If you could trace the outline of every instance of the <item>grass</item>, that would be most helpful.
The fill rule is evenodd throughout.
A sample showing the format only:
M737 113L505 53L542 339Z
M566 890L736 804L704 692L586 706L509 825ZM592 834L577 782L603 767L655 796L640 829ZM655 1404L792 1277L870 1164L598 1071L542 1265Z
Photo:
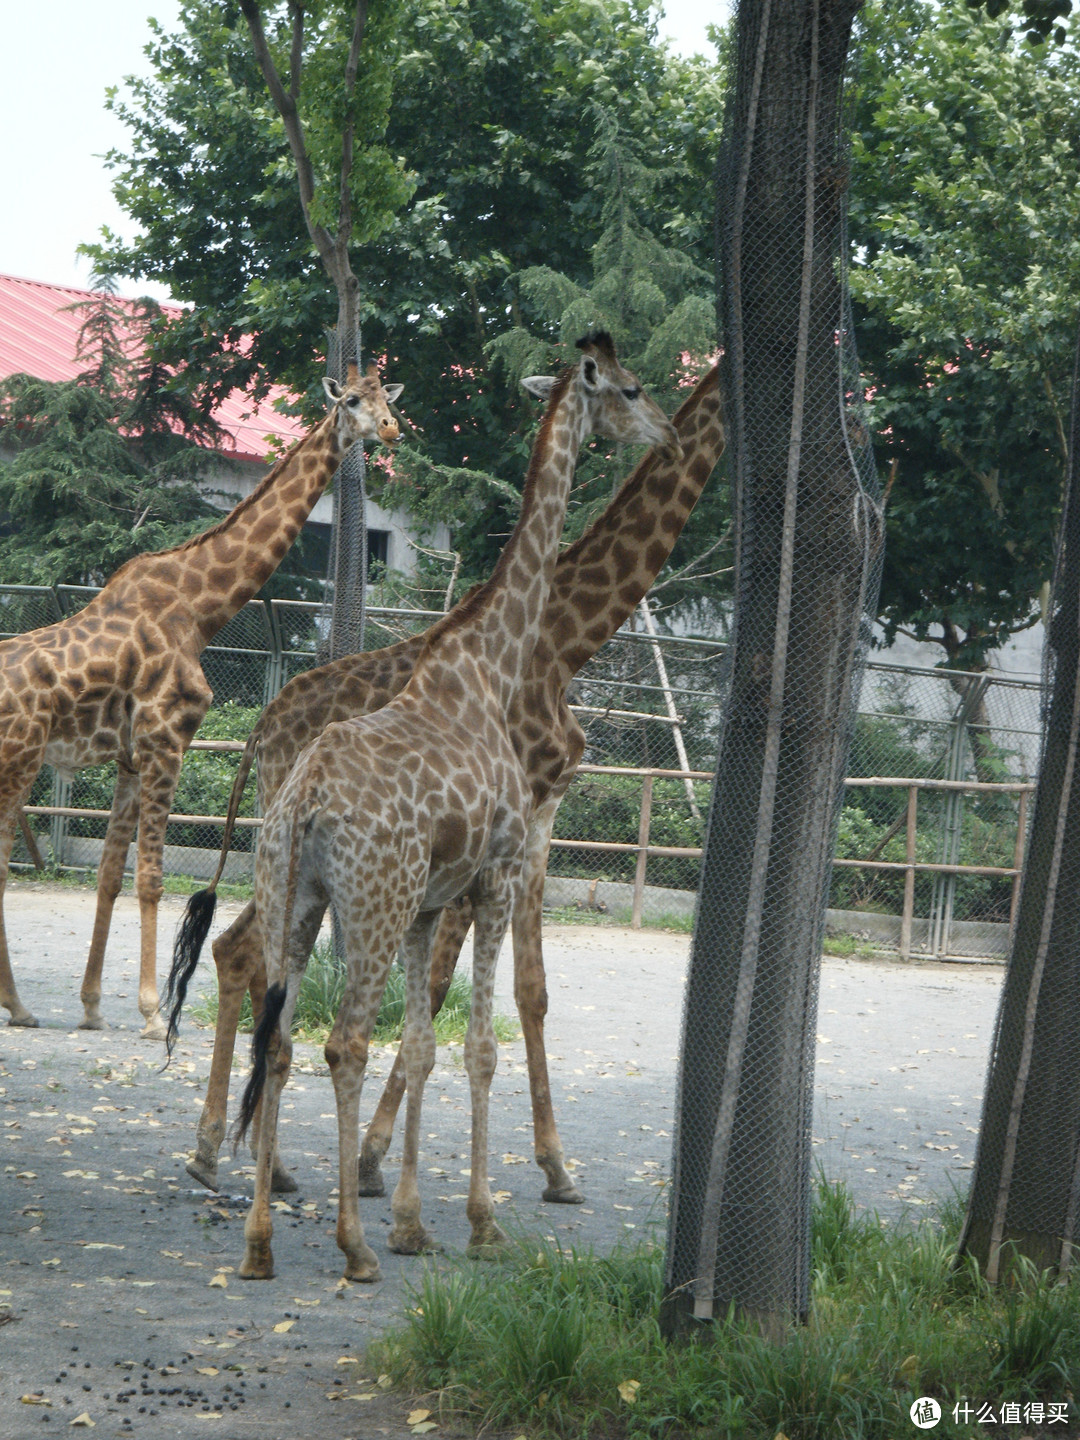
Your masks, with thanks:
M325 1043L340 1005L345 983L345 971L335 963L329 942L316 944L302 981L293 1026L293 1034L304 1041ZM436 1037L440 1044L460 1043L464 1038L470 1014L472 989L470 977L456 971L445 1001L434 1021ZM391 969L381 1002L373 1038L374 1044L391 1044L401 1039L405 1016L405 974L396 963ZM213 1026L217 1017L217 989L199 997L188 1010L197 1024ZM496 1013L492 1019L496 1038L501 1044L516 1039L519 1033L516 1021ZM242 1008L239 1029L249 1031L252 1027L250 997L246 996Z
M371 1346L370 1362L474 1434L486 1429L565 1437L668 1437L672 1440L891 1440L915 1434L908 1408L921 1395L936 1397L944 1414L935 1435L965 1437L989 1433L975 1418L979 1404L1069 1401L1080 1377L1080 1286L1060 1285L1019 1264L1011 1285L993 1290L970 1263L954 1264L962 1207L946 1202L936 1219L890 1228L873 1215L858 1215L844 1187L819 1184L813 1217L812 1316L779 1344L769 1344L752 1326L730 1317L681 1345L664 1342L657 1321L663 1282L663 1251L647 1243L602 1257L532 1240L518 1242L508 1263L494 1268L464 1261L428 1265L401 1326ZM953 1405L965 1400L973 1407L968 1422L954 1422Z
M839 957L873 958L877 953L873 945L866 940L845 932L825 936L822 947L824 955Z
M631 908L623 908L613 911L602 911L576 905L549 907L544 909L544 921L551 924L609 927L617 926L624 927L631 925ZM679 933L691 934L693 929L693 915L663 912L654 916L644 915L642 925L643 929L656 929Z

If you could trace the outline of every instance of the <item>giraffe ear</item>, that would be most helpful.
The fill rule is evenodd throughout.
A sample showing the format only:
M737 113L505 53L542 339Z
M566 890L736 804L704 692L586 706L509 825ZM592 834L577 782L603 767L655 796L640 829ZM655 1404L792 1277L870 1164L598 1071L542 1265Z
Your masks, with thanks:
M324 391L331 405L337 402L341 399L344 392L341 386L336 380L326 375L323 379L323 385Z
M383 396L387 404L391 404L397 400L402 393L404 388L404 383L395 383L397 384L385 385L382 388Z
M586 387L591 390L596 390L599 386L599 368L595 359L590 354L585 354L581 361L581 371L583 380Z
M531 395L539 400L546 401L556 382L556 377L552 376L535 375L523 377L520 382L523 388Z

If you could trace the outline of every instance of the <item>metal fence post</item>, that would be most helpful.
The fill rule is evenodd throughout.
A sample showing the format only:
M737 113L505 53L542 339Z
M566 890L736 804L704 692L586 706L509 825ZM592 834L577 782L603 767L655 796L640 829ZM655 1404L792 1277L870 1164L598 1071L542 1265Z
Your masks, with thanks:
M640 930L642 922L643 894L646 876L654 777L649 774L643 778L641 809L638 839L638 849L632 903L632 928Z
M911 785L908 791L905 861L908 867L905 876L905 884L901 925L900 946L900 958L905 960L910 959L912 922L914 906L916 871L915 873L918 787Z

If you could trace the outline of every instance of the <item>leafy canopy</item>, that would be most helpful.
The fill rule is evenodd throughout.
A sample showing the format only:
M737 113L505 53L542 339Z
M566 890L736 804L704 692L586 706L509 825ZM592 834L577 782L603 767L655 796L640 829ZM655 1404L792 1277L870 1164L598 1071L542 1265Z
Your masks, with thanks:
M900 630L944 644L950 664L980 668L989 652L1039 617L1039 594L1049 576L1061 488L1080 272L1080 58L1075 47L1031 47L1007 25L956 0L871 2L861 14L850 217L851 273L861 359L867 374L878 454L897 471L889 502L882 614L887 640Z

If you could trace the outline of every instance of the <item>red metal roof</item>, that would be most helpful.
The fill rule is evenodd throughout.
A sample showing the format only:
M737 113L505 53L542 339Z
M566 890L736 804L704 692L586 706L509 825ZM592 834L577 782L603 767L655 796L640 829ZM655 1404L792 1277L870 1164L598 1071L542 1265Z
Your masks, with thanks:
M91 298L94 292L0 274L0 377L22 372L47 381L73 380L82 368L75 359L79 332L86 316L69 308ZM289 393L277 386L258 406L243 391L235 390L214 413L214 418L231 440L230 453L243 460L264 460L280 443L291 444L305 432L301 420L280 414L271 407L274 400ZM178 307L164 307L167 312L180 313Z

